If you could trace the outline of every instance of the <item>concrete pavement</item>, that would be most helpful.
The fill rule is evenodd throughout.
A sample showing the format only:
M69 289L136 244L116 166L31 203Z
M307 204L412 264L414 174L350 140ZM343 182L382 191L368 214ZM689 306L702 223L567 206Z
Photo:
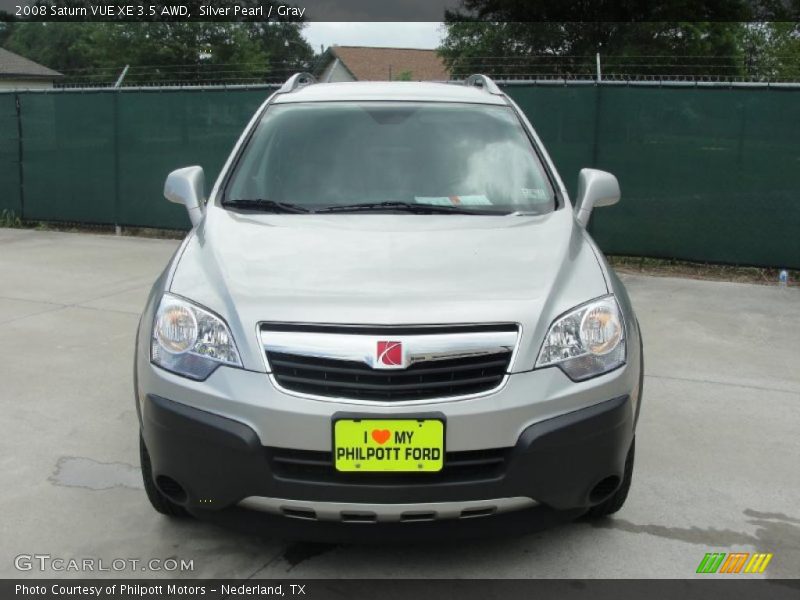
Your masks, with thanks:
M765 577L800 577L800 289L624 275L643 329L646 357L645 395L638 435L634 483L628 502L616 517L597 523L578 521L520 537L457 543L357 546L293 543L235 532L194 521L172 521L151 511L139 479L136 418L132 394L132 357L136 324L149 287L177 246L177 241L6 229L0 229L0 404L4 427L0 442L0 507L0 577L83 576L74 572L17 570L15 556L45 554L54 558L137 559L192 559L192 572L142 571L140 567L96 575L126 577L570 577L692 577L705 552L773 552Z

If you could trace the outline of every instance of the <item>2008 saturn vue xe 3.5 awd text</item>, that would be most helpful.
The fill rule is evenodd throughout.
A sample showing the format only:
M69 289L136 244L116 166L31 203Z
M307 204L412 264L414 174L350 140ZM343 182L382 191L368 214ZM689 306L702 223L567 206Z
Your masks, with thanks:
M630 488L642 381L642 353L639 329L627 292L585 229L593 208L613 204L621 197L616 178L591 168L580 171L574 208L553 164L526 116L489 78L477 74L462 84L396 82L376 83L317 83L307 74L296 74L264 102L244 131L207 198L200 166L171 172L164 187L167 199L186 205L193 228L151 290L138 330L135 373L142 470L148 497L156 511L170 515L210 516L234 508L236 513L298 525L300 520L351 523L459 522L538 508L606 515L620 509Z

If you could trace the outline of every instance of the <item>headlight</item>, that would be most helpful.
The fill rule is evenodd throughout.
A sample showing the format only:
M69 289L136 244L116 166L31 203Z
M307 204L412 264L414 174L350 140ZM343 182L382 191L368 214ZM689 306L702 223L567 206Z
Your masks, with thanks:
M612 370L624 364L626 359L626 348L624 336L624 326L619 307L613 295L609 295L589 302L573 309L555 320L550 327L536 363L536 368L558 365L573 381L581 381Z
M151 344L151 361L165 369L196 380L204 380L221 364L240 367L241 361L228 326L222 319L208 311L186 300L170 294L164 294L158 307L154 321Z

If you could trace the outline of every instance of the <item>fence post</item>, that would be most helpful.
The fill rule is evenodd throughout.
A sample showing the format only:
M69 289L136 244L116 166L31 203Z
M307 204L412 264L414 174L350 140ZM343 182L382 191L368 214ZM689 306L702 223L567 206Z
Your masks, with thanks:
M602 104L602 87L598 79L594 87L595 91L595 109L593 135L591 167L598 168L600 137L600 124ZM587 231L593 236L596 230L596 224L597 218L590 220L587 226Z
M598 51L596 54L596 79L598 83L602 81L601 66L600 54Z
M21 104L19 94L15 93L15 105L17 125L18 143L18 168L19 190L20 212L20 220L24 220L25 205L24 186L23 146L21 108Z
M126 64L120 75L116 81L114 85L114 88L118 88L121 86L124 79L127 74L129 69L129 65Z
M600 124L602 104L602 85L595 85L595 108L593 137L592 154L592 161L591 168L598 168L599 147L600 143Z
M120 184L120 166L119 151L120 153L119 134L120 121L119 116L119 96L120 94L119 87L112 92L113 96L113 138L114 146L113 148L114 158L114 222L116 235L121 235L121 227L119 224Z

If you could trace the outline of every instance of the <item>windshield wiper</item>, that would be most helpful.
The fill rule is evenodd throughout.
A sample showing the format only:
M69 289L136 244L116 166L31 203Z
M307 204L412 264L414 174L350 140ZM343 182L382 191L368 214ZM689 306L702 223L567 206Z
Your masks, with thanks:
M457 206L436 205L430 204L395 201L386 201L382 202L373 202L344 205L333 205L315 210L316 213L353 212L364 212L386 210L397 210L420 214L440 213L445 214L499 214L494 211L476 211Z
M295 204L265 199L233 199L223 201L222 205L227 207L278 213L309 213L310 210L302 206Z

